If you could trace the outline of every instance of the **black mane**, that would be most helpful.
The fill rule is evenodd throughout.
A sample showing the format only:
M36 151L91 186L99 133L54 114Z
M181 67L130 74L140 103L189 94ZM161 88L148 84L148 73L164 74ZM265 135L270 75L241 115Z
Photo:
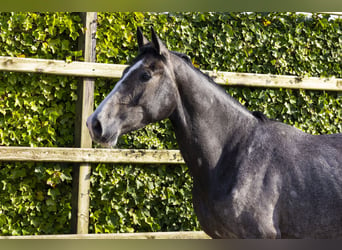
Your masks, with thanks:
M173 54L184 60L187 64L197 71L199 72L207 78L210 82L216 84L217 86L217 84L212 77L211 77L207 74L203 72L198 68L193 65L191 60L190 57L185 54L179 52L171 51L169 51Z
M259 121L264 122L269 121L269 118L264 114L260 111L253 111L252 113L254 117L256 117Z

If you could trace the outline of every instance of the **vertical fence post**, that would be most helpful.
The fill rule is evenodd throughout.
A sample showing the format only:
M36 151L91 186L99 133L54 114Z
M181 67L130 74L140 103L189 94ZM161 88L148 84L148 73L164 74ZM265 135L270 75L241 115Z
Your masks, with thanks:
M73 185L72 212L71 229L72 233L83 234L87 234L89 225L89 203L90 181L91 168L90 164L85 163L81 163L73 167ZM86 126L86 120L93 111L94 97L94 79L88 78L84 78L79 82L78 89L78 98L76 106L75 142L75 146L82 148L92 148L92 141ZM94 12L81 13L82 21L85 29L84 34L79 41L79 46L84 52L84 60L87 62L95 62L96 58L95 49L96 43L97 13Z

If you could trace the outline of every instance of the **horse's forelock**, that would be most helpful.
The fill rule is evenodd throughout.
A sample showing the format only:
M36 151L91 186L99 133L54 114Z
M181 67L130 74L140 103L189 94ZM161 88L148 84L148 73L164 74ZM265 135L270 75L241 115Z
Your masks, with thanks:
M166 60L166 57L157 53L157 51L156 50L150 42L139 49L139 53L137 57L133 60L133 64L138 61L142 58L149 54L160 59L164 61Z

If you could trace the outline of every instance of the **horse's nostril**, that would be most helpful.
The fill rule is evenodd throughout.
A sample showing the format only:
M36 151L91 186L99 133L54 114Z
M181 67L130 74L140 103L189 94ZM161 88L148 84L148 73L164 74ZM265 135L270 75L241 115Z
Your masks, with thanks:
M99 120L95 118L92 123L92 127L94 135L97 137L101 137L102 135L102 128L101 124Z

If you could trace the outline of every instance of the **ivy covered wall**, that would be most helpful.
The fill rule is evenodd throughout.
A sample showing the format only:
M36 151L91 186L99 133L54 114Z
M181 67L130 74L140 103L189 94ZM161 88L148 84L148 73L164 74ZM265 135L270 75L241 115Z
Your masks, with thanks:
M333 19L328 15L307 15L291 13L98 13L97 48L97 63L129 64L137 54L136 27L141 25L148 37L151 24L169 49L188 54L196 67L203 69L239 72L283 74L302 76L333 76L342 79L342 18ZM92 169L91 186L90 233L154 231L200 230L191 202L191 179L185 165L149 165L94 164ZM77 78L39 74L0 72L0 146L27 146L70 147L74 145L75 110ZM14 163L0 162L0 235L55 234L70 232L72 168L70 164L42 163ZM78 50L78 39L83 31L79 13L0 13L0 56L32 57L65 60L82 60L82 52ZM342 132L342 96L341 92L228 87L226 91L251 110L260 110L271 118L279 120L314 134ZM124 148L176 149L177 145L169 120L165 120L121 137L118 147ZM96 107L115 85L116 80L98 78L96 82L95 103Z

